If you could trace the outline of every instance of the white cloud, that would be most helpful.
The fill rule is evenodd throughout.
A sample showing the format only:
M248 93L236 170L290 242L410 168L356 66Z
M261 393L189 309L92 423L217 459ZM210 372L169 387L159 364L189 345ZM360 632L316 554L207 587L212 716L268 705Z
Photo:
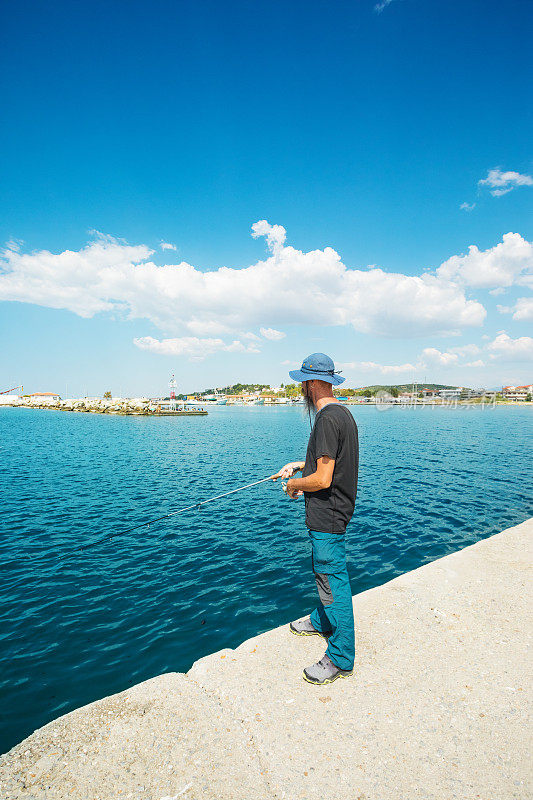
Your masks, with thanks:
M518 186L533 186L533 178L532 176L512 171L503 172L500 168L490 169L486 178L477 182L481 186L487 186L493 196L501 196L508 193Z
M513 361L526 361L533 360L533 338L526 336L513 339L502 331L487 347L493 352L491 357L500 357L503 359Z
M517 300L514 306L506 306L498 305L497 309L499 313L507 313L512 314L512 318L516 321L533 321L533 297L522 297Z
M174 244L162 241L161 240L160 245L161 250L170 250L175 251L178 249L177 248Z
M377 373L383 375L398 375L411 376L424 370L436 368L440 371L453 367L480 367L485 365L480 359L466 363L460 361L460 356L475 355L481 352L479 346L472 344L452 348L448 351L441 351L436 348L429 347L422 350L414 363L405 363L397 365L382 364L371 361L361 361L345 362L338 365L343 369L350 371Z
M398 365L385 365L370 361L356 361L352 362L345 362L339 365L340 369L361 372L377 372L383 375L396 375L400 373L411 373L416 369L416 365L409 363Z
M464 202L460 204L460 210L468 211L472 211L475 207L477 203L468 204L470 203Z
M524 297L517 300L513 310L513 319L517 321L533 321L533 297Z
M374 7L374 9L377 13L381 13L393 0L380 0Z
M270 256L242 269L223 267L205 272L185 262L158 266L149 259L153 252L145 245L133 246L102 235L79 251L21 253L8 247L0 258L0 299L32 303L48 307L66 309L87 318L101 312L111 312L132 319L147 319L167 336L215 339L221 337L242 338L245 331L264 329L278 331L287 325L342 326L350 325L357 331L378 336L407 338L429 335L454 335L466 328L481 325L487 312L479 301L466 298L463 287L453 278L459 270L466 274L472 255L451 259L437 271L415 275L387 272L378 267L363 269L347 268L332 247L306 252L285 245L285 229L262 220L253 226L253 235L266 237ZM517 274L525 258L524 249L532 247L517 234L507 234L503 245L506 259L512 258L508 251L517 250L512 273Z
M466 345L458 346L449 348L449 353L454 353L460 356L472 355L476 355L480 352L480 348L475 344L468 344Z
M457 353L446 352L442 352L435 348L424 348L420 356L420 362L425 366L431 366L446 367L457 364L459 357Z
M241 342L237 340L228 345L221 338L210 338L184 337L159 340L152 337L142 337L133 339L134 344L140 349L163 355L180 356L185 356L196 360L200 360L213 353L221 351L228 352L255 353L261 352L253 344L246 346Z
M503 235L503 241L493 247L481 252L475 245L471 245L467 255L453 256L443 263L437 270L437 275L443 279L458 281L470 286L478 288L505 287L521 283L533 268L533 244L524 239L517 233L510 232Z
M260 330L261 336L269 340L274 341L278 341L285 338L286 334L284 332L271 328L265 328L261 327Z
M505 293L506 289L502 287L501 287L489 290L489 294L493 296L497 296Z
M266 238L269 249L273 252L276 252L280 250L286 241L286 231L284 227L279 225L271 225L265 220L260 220L252 225L252 238L258 238L262 236Z
M72 311L82 317L89 318L102 311L120 310L130 305L127 298L128 290L124 282L134 275L138 265L147 260L153 251L144 245L132 246L95 232L97 238L79 251L67 250L57 254L44 250L28 254L21 253L7 248L0 259L0 300L12 300Z

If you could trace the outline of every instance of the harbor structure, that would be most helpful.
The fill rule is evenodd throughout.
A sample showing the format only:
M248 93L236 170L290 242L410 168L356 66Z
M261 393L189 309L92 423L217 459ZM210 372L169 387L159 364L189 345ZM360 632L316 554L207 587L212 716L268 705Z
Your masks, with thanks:
M141 796L162 798L201 797L223 800L269 800L273 798L396 800L400 798L527 800L531 795L531 760L524 723L529 711L530 662L525 637L531 603L528 546L533 535L533 518L353 596L357 633L357 668L355 677L311 690L300 677L302 660L318 657L324 648L319 637L293 637L286 624L198 659L187 673L168 672L84 706L41 727L2 757L0 767L0 796L22 800L29 797L115 800L118 796ZM305 768L295 768L296 757Z
M198 405L196 398L192 400L178 400L176 396L177 384L174 373L172 374L169 381L169 398L158 398L150 400L146 409L147 412L156 416L203 416L207 415L207 411Z
M170 400L169 405L169 409L173 411L177 410L176 397L176 393L177 383L174 374L172 374L169 383L169 394Z
M21 400L21 395L11 394L0 394L0 405L6 406L10 406L18 404Z
M36 392L29 395L30 402L35 403L41 405L54 405L62 399L58 393L48 392Z

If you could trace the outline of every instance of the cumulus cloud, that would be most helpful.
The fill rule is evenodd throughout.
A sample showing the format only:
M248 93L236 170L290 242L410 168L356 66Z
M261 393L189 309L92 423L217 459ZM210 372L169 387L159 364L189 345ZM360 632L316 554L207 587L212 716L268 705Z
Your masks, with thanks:
M162 241L161 240L160 245L161 250L170 250L175 251L178 249L177 248L174 244Z
M229 345L219 338L208 338L188 337L172 338L159 340L152 337L142 337L133 339L134 344L140 349L163 355L178 356L186 356L195 360L200 360L213 353L221 351L225 352L256 353L260 352L253 344L245 345L236 339Z
M516 321L533 321L533 297L524 297L518 299L514 305L515 306L506 306L498 305L497 308L498 312L504 314L512 314L512 318Z
M500 168L490 169L486 178L478 181L478 186L485 186L489 188L490 192L493 196L501 196L506 194L519 186L533 186L533 176L512 171L502 171Z
M442 351L432 347L425 348L419 353L414 364L410 362L396 365L378 363L371 361L359 361L345 362L340 365L344 370L350 371L375 373L385 376L402 376L407 379L414 374L428 369L437 368L439 372L449 368L460 367L484 367L484 362L480 359L468 362L461 361L460 358L468 355L472 356L480 352L480 348L474 344L452 348L448 351Z
M260 330L261 336L269 340L274 341L278 341L284 338L287 335L283 332L272 328L265 328L261 327Z
M280 225L271 225L265 220L260 220L252 225L252 237L254 238L265 237L269 248L272 252L276 252L280 250L286 241L286 231L284 227Z
M513 319L517 321L533 321L533 297L524 297L518 299L512 309L513 315Z
M470 203L464 202L460 204L460 210L468 211L472 211L475 207L477 203L468 204Z
M502 332L488 345L488 349L492 351L491 357L500 358L511 361L533 361L533 338L525 336L513 339L504 332Z
M495 246L484 251L479 250L474 244L469 247L467 255L454 255L442 264L436 271L438 276L443 279L457 281L469 286L477 288L506 287L516 284L525 283L533 270L533 244L524 239L520 234L510 232L503 235L503 241Z
M139 272L135 269L149 258L153 251L144 245L132 246L95 232L97 239L78 251L66 250L56 255L46 250L25 254L7 247L0 259L0 300L12 300L72 311L82 317L89 318L100 312L124 309L131 305L130 297L137 287L126 288L125 281L144 270L147 265L139 266Z
M425 366L431 366L446 367L457 364L459 357L457 353L443 352L435 348L424 348L420 356L420 363Z
M203 271L185 262L158 266L149 259L154 252L145 245L131 245L101 234L80 250L54 253L44 250L28 253L7 246L0 258L0 300L10 300L69 310L86 318L105 311L131 319L147 319L165 335L183 341L191 339L212 341L224 336L226 344L267 331L266 338L281 337L281 327L303 324L318 326L351 326L357 331L378 336L404 338L431 335L455 335L470 327L481 325L487 313L480 302L466 297L459 276L479 283L478 268L471 265L476 259L493 260L497 280L509 280L522 270L532 247L517 234L507 234L502 244L482 254L474 247L468 256L455 256L434 272L411 275L387 272L377 266L359 270L346 267L333 247L305 252L286 245L286 229L263 220L252 225L252 236L265 237L270 255L247 267Z

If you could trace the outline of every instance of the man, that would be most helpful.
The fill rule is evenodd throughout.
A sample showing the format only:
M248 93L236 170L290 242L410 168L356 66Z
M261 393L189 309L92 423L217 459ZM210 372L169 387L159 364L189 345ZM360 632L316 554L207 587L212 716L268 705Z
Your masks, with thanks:
M344 378L335 373L334 362L326 354L316 353L304 359L301 369L289 372L291 379L302 383L301 389L307 409L317 412L309 441L305 462L290 462L271 478L289 478L286 488L288 495L293 499L305 494L306 525L309 530L312 548L312 565L319 596L319 604L310 616L290 624L290 631L297 635L321 635L329 641L323 659L303 671L304 680L319 685L330 683L338 678L352 675L355 655L355 636L351 588L346 564L345 541L346 526L353 514L357 489L359 451L357 426L351 412L333 396L332 387L343 382ZM293 473L303 470L301 478L292 478Z

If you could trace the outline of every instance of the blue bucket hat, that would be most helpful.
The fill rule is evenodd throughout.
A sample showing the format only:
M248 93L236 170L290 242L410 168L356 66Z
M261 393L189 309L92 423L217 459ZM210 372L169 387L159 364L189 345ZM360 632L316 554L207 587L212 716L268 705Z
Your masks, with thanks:
M319 380L327 382L333 385L338 385L344 382L345 378L336 373L333 360L328 356L322 353L314 353L305 358L302 363L300 370L289 371L289 375L294 381L301 382L309 380Z

